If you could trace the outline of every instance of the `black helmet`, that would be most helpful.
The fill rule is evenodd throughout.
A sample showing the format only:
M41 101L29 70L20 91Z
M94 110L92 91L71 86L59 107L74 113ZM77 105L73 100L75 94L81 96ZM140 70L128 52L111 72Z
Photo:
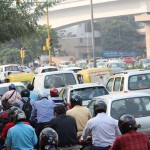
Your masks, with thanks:
M21 91L21 97L29 97L30 95L30 91L27 89L25 89Z
M78 105L82 106L82 97L79 95L73 95L70 100L72 108L73 107L76 105Z
M121 133L124 134L133 129L137 130L137 125L135 119L132 115L129 114L125 114L121 116L118 122L119 130L120 128Z
M10 84L9 86L9 90L16 90L16 86L14 84Z
M40 147L41 149L45 149L45 146L56 147L57 147L58 143L58 133L57 135L56 131L49 127L47 127L43 129L40 134L39 141Z
M14 106L12 106L9 110L8 116L9 116L10 121L13 121L14 119L15 111L20 110L18 107Z
M24 112L25 111L20 110L16 110L14 116L14 122L16 123L20 121L25 121L26 120L26 116Z
M94 105L94 109L95 117L98 113L105 112L106 112L107 108L107 106L105 102L100 100L98 102L97 100L95 104Z

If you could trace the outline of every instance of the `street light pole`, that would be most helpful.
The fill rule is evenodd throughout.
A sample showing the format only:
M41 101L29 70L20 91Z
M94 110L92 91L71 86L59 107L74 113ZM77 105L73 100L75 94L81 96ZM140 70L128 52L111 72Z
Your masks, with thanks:
M96 67L96 63L95 54L95 40L94 27L94 23L93 19L94 21L93 16L93 4L92 0L90 0L91 16L91 23L92 37L92 43L93 57L93 63L94 67Z
M46 6L46 10L47 24L47 31L48 41L50 41L50 33L49 20L48 9L48 5ZM51 50L51 46L49 42L49 47L48 51L49 55L49 65L53 64L52 63Z

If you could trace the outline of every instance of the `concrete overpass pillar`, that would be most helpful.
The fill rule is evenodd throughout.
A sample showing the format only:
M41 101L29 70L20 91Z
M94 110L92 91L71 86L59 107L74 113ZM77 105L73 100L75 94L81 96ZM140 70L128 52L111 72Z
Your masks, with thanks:
M140 22L144 22L145 23L146 35L146 54L147 58L150 58L150 14L145 13L140 15L135 16L135 21Z
M150 21L146 23L145 24L145 28L146 30L145 29L146 33L146 46L147 58L150 58Z

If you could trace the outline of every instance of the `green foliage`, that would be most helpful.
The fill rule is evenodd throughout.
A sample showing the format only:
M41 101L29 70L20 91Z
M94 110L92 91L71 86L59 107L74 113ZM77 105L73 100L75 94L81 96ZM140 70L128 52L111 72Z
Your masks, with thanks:
M129 16L123 16L125 17L115 18L107 19L103 19L100 23L101 32L102 42L102 46L104 50L108 50L123 51L129 51L137 49L136 42L138 39L139 35L136 30L138 26L135 22L133 17Z
M14 4L15 1L13 0L1 0L0 3L0 43L3 43L12 39L16 39L20 37L29 37L31 34L32 33L36 32L35 27L37 24L38 19L43 15L45 15L44 9L46 6L51 7L62 1L63 0L49 0L38 5L36 6L35 4L35 8L33 11L33 8L26 4L22 2L21 7L23 8L21 9L16 9L15 5Z

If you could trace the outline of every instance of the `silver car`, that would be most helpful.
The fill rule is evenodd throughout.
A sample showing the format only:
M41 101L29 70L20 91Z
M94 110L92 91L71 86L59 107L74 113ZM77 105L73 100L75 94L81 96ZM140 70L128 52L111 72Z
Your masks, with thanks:
M94 115L93 110L94 105L97 100L101 100L106 102L107 106L107 114L112 117L117 121L121 115L126 114L130 114L134 116L137 122L139 128L137 129L140 131L146 132L150 138L150 122L149 124L150 116L150 94L142 93L130 92L128 93L123 93L111 94L97 97L92 100L87 107L88 107L93 115Z

